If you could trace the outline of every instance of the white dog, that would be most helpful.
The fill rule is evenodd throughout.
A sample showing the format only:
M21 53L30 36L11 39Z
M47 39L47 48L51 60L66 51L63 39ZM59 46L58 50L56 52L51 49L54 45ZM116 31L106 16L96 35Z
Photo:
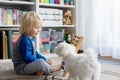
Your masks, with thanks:
M101 69L101 65L97 60L97 52L96 54L94 50L90 48L85 50L84 53L79 54L75 53L75 47L73 45L63 42L59 44L58 44L56 48L55 49L55 53L62 57L66 64L66 69L69 73L69 78L75 80L100 80Z

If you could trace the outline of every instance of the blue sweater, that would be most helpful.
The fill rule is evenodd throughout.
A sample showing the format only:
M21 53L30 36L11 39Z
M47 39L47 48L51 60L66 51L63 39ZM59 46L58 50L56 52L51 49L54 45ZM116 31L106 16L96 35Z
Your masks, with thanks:
M20 53L21 57L25 63L29 63L35 61L39 59L44 59L46 62L46 58L36 51L35 51L32 43L32 39L30 39L27 35L23 34L22 34L20 38L18 40L15 46L18 46L19 49L13 48L17 50L17 52L13 54ZM16 58L18 59L20 57ZM17 56L13 56L16 57L17 57ZM19 59L19 60L20 60L21 59Z

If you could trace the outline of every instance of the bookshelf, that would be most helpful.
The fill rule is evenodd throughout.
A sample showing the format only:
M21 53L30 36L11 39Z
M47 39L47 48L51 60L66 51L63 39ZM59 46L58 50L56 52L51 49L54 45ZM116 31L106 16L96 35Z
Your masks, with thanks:
M71 24L61 24L57 25L53 24L49 25L45 25L41 26L44 27L42 28L46 30L47 29L54 29L58 30L60 29L64 29L66 34L76 34L76 21L77 23L76 14L77 14L76 11L76 0L71 0L74 1L74 5L69 5L59 4L43 3L38 2L41 0L31 0L27 1L19 0L20 1L16 0L17 1L13 0L14 1L7 0L3 1L5 0L0 0L0 11L1 13L1 8L3 8L8 9L6 8L15 9L13 8L18 9L25 9L29 11L32 10L37 11L35 12L39 14L40 10L40 8L53 9L62 10L60 11L66 10L70 10L72 13L72 20ZM0 21L0 31L10 31L8 30L13 31L17 31L19 30L19 26L21 25L17 24L2 24ZM39 53L40 50L40 47L39 42L40 44L39 37L41 35L37 35L36 40L36 47ZM0 17L1 19L1 15Z
M35 2L31 1L13 1L7 0L3 1L5 0L0 0L0 15L1 13L0 18L0 30L18 30L18 29L20 25L19 24L15 24L11 23L10 24L5 22L3 23L1 22L6 21L1 19L2 18L2 12L3 12L2 9L7 10L5 9L11 10L15 9L20 10L25 9L29 11L30 10L35 10L36 7L35 4L36 6ZM14 13L12 13L11 16L14 16L12 14ZM4 13L3 14L5 14L6 17L6 13ZM12 18L11 20L13 20ZM22 6L24 7L21 7ZM17 14L16 15L17 17Z
M35 12L36 8L36 4L35 1L37 0L32 1L28 1L18 0L20 1L16 0L13 1L9 0L0 0L0 31L1 35L0 36L1 40L0 45L1 50L0 53L1 53L0 55L0 59L9 59L7 58L11 59L12 55L12 48L13 44L12 37L14 31L18 31L20 26L19 23L20 18L21 16L19 15L22 15L26 13L27 11L34 10Z

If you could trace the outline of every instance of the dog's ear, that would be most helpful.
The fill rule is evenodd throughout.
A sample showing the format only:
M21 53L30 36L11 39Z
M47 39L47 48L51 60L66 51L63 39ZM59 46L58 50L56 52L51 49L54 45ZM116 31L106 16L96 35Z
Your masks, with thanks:
M55 53L61 57L62 55L62 57L67 54L66 53L68 50L68 44L64 42L62 42L58 44L55 48Z

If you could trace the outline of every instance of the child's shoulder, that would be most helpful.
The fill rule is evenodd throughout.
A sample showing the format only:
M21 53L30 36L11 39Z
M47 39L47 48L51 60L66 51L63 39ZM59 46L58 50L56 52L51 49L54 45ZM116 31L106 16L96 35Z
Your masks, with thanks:
M26 34L23 34L22 33L21 38L25 39L29 39L27 35Z
M22 34L20 38L21 38L20 41L23 42L30 42L30 40L28 36L24 34Z

